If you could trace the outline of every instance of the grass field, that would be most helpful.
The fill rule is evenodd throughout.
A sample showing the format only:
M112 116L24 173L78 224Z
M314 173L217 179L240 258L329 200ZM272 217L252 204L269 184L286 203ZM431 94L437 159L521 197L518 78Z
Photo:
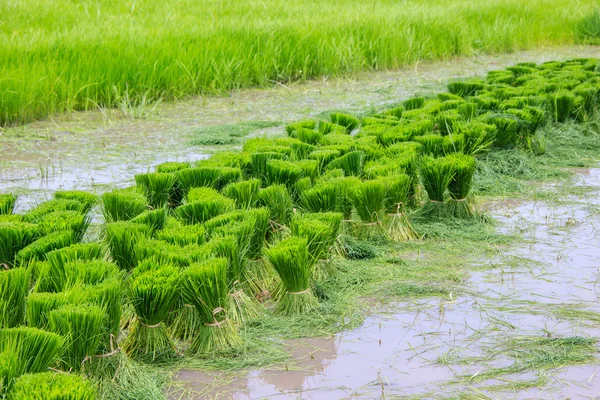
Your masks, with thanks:
M60 112L101 107L127 107L160 99L171 100L197 94L215 93L252 86L262 86L326 75L337 75L364 70L393 68L415 62L478 53L503 52L546 45L572 43L578 40L581 24L584 20L586 32L595 32L600 18L594 10L598 3L593 0L568 1L564 0L451 0L357 1L307 0L292 2L277 0L252 1L130 0L121 1L93 0L6 0L0 3L0 125L26 122Z

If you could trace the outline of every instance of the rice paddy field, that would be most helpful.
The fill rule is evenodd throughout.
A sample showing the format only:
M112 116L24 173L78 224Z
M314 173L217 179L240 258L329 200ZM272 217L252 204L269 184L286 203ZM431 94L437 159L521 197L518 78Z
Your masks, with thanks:
M594 44L600 37L600 15L595 2L503 1L304 2L99 2L6 2L0 5L0 43L8 56L0 60L0 265L0 398L5 399L385 399L459 399L600 398L599 358L598 241L600 174L600 54Z

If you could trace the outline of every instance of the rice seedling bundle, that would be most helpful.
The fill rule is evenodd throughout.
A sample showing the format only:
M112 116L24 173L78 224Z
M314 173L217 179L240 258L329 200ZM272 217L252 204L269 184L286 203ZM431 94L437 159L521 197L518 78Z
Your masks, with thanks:
M294 315L307 312L315 306L316 300L311 290L312 270L308 249L307 239L292 236L277 243L265 251L265 257L268 262L275 270L281 279L285 292L277 304L276 312L283 315Z
M287 224L293 212L294 205L292 199L284 185L273 185L275 186L270 186L264 189L259 192L259 200L260 204L268 208L271 213L271 220L282 226Z
M72 231L74 235L74 239L77 243L81 241L90 223L90 218L75 211L55 211L45 215L38 222L41 234L46 235L58 231Z
M418 136L413 138L414 141L422 145L423 153L435 156L439 156L442 152L442 148L444 137L438 134L426 134L428 135Z
M45 254L51 251L69 246L75 243L75 234L71 231L58 231L42 237L36 240L27 246L18 251L15 258L16 265L23 266L33 260L41 260L45 258Z
M43 372L58 362L62 352L64 343L64 339L57 334L36 328L26 327L15 327L17 328L0 329L0 352L9 351L17 355L19 362L19 367L18 374Z
M550 101L551 111L553 118L555 122L565 122L572 114L574 110L575 104L575 95L568 91L558 91L550 95Z
M457 109L462 118L466 121L469 122L477 117L479 108L477 104L473 102L464 102L464 103L460 105Z
M181 288L185 302L194 306L200 316L202 324L194 338L189 350L191 354L200 355L224 351L242 344L236 325L230 321L226 310L229 306L227 277L228 263L226 259L216 258L200 264L192 265L182 273Z
M26 306L26 319L28 327L43 329L47 330L49 327L49 313L52 311L61 307L69 302L68 295L64 292L55 293L45 292L35 292L28 295Z
M57 199L73 200L79 202L82 206L80 210L81 214L86 214L90 212L94 206L98 203L98 197L94 194L83 191L73 190L59 190L54 193L54 198Z
M425 104L425 98L421 97L417 97L406 100L402 103L402 107L406 110L411 110L418 109L422 108Z
M92 285L97 284L111 277L116 277L120 276L120 268L115 264L107 261L99 260L78 260L58 265L51 262L48 272L48 277L55 292L58 292L72 288L78 285Z
M39 229L37 225L23 222L0 222L0 265L5 264L9 266L13 265L17 253L35 240L39 234Z
M364 160L364 154L360 151L352 151L330 162L327 166L328 169L342 169L347 176L360 176L362 173L363 164Z
M312 145L317 145L320 141L323 136L323 134L318 131L312 129L304 128L299 128L294 131L294 135L293 137L299 140L304 143Z
M194 245L202 245L205 241L205 228L199 224L192 225L186 225L178 227L166 228L160 231L156 232L156 238L163 241L179 246Z
M338 210L338 206L340 194L340 188L334 183L327 182L316 185L314 188L302 192L299 203L303 209L309 212L321 212L336 211Z
M519 122L517 118L505 114L505 115L491 116L483 120L486 123L495 125L497 129L496 131L494 145L496 147L511 147L516 145L519 140Z
M290 189L295 204L299 201L304 192L310 190L313 186L313 182L310 177L306 177L298 180Z
M119 334L120 323L122 312L123 294L124 296L122 279L118 274L105 279L99 283L92 285L86 285L81 289L86 293L87 301L100 307L106 313L105 326L103 339L104 343L108 339L107 335L112 335L116 338Z
M425 214L442 215L445 209L444 204L444 196L450 182L454 174L454 169L452 161L446 157L436 159L425 155L421 160L420 170L421 180L424 187L428 195L429 201L423 211Z
M378 180L372 180L359 183L354 189L351 195L352 202L355 209L362 222L367 223L378 223L380 220L385 210L386 190L384 183Z
M290 157L294 160L301 160L307 158L308 154L309 154L315 150L316 148L314 145L306 143L301 142L299 143L294 143L290 144L290 148L292 149L292 157Z
M242 169L235 167L220 167L220 172L219 179L217 183L217 189L221 189L231 183L237 182L242 179Z
M128 221L120 221L107 224L105 230L105 241L110 251L112 261L123 270L129 271L136 267L138 262L138 258L136 252L136 248L138 241L142 238L151 235L151 230L147 225L139 224Z
M17 195L11 194L0 194L0 215L12 214L14 209L15 204L17 199Z
M341 150L344 149L351 149L354 143L353 137L345 133L330 133L330 134L322 136L318 142L324 147L335 146L335 149L339 149L343 153L345 153L349 150Z
M329 115L332 123L345 127L348 133L352 132L360 123L360 120L356 118L351 115L342 113L333 113Z
M178 183L185 197L192 188L199 188L203 187L212 188L216 187L221 175L221 170L217 167L200 167L196 168L188 168L180 170L174 173Z
M472 187L472 182L476 167L476 161L474 157L466 155L456 155L447 156L453 167L453 175L449 183L448 188L450 196L450 204L449 202L450 211L455 217L464 218L472 216L473 212L468 201L468 196Z
M235 204L233 200L229 199L213 189L207 188L194 188L189 193L187 197L187 203L175 209L175 215L187 224L192 224L203 223L214 217L234 209Z
M441 144L442 154L446 155L456 153L462 153L465 145L465 140L464 135L458 133L454 133L443 137L443 140Z
M14 382L18 375L19 365L19 360L16 354L11 351L0 352L0 396L5 396L12 389Z
M220 227L224 226L237 221L243 220L246 214L245 211L247 210L234 210L229 212L219 215L205 222L203 226L206 230L208 236L210 236L214 231Z
M150 206L155 209L158 209L166 207L168 203L177 182L177 179L173 173L158 173L154 173L138 174L134 177L137 185L143 192L147 199Z
M12 270L0 269L0 328L12 328L22 324L25 315L26 297L29 289L30 275L26 269L22 268L17 268Z
M234 200L237 208L245 209L249 209L255 206L258 201L258 195L261 181L258 178L244 181L232 183L228 185L223 189L223 193L229 198Z
M179 297L180 283L179 271L176 267L166 264L147 265L142 272L134 269L129 289L129 298L135 310L136 318L129 334L122 346L125 352L132 357L137 358L154 360L175 355L175 347L169 336L166 328L163 323L171 308L176 304Z
M337 158L342 154L337 150L329 149L331 150L324 149L320 149L312 152L308 155L308 158L318 161L320 171L324 170L327 165L332 161Z
M96 391L92 382L80 376L62 373L48 372L27 374L20 377L16 380L9 398L16 400L37 400L41 399L56 400L94 400L98 398Z
M394 108L387 110L386 110L384 114L388 116L392 116L398 119L401 119L404 111L405 110L404 107L400 106Z
M132 219L148 209L148 205L146 197L142 194L129 189L122 189L104 193L101 197L102 203L102 211L106 222L127 221Z
M464 138L464 142L463 153L469 155L474 155L483 153L489 151L495 140L497 129L496 125L479 122L471 122L461 128L461 132Z
M271 214L270 209L266 207L261 207L259 208L255 208L248 211L248 215L253 223L253 230L247 254L248 260L256 260L261 258L269 226L269 222Z
M140 214L131 220L132 222L145 225L149 227L153 233L156 231L162 230L166 224L167 212L165 208L159 208L161 209L149 210L144 212Z
M313 120L306 120L302 121L298 121L298 122L286 125L285 129L288 136L293 137L294 137L294 132L300 128L313 129L316 127L316 122Z
M333 236L332 227L325 222L315 218L310 214L303 215L295 215L290 224L290 228L292 235L306 239L308 248L309 258L309 262L311 266L315 264L320 260L325 258L331 244L331 237Z
M319 121L318 130L318 131L324 135L325 135L333 133L340 133L344 134L347 133L346 127L331 122L325 121Z
M399 174L378 179L385 185L387 189L385 201L386 212L386 216L384 220L384 226L387 237L394 241L404 241L417 239L419 237L414 230L406 214L406 210L410 200L412 181L411 177L405 174Z
M152 260L155 262L173 264L181 267L185 267L196 260L205 258L204 254L207 250L200 246L192 244L182 246L177 244L173 244L165 241L153 239L143 238L136 244L136 256L140 263L145 260Z
M158 164L156 167L156 172L159 173L173 173L191 167L191 164L188 162L166 162L164 163Z
M289 161L277 160L269 160L266 165L266 176L268 185L275 185L282 184L291 187L303 175L303 169L299 166Z
M259 179L264 183L268 182L267 181L267 162L271 160L281 160L285 158L285 154L274 152L259 152L252 154L251 158L252 170L252 177Z
M477 91L481 90L485 88L484 82L477 80L469 80L471 81L455 82L449 83L447 86L449 93L457 95L461 97L465 97L475 95Z
M45 215L55 211L77 211L83 214L86 206L79 201L67 199L54 199L42 203L26 213L23 217L24 222L36 223L45 216Z
M100 307L89 305L67 305L49 312L49 323L52 331L60 335L65 338L64 350L61 359L63 366L66 370L70 370L78 372L85 368L85 363L90 361L92 356L97 354L102 336L106 314Z
M307 159L303 160L295 161L294 164L298 166L302 169L302 176L306 178L310 178L311 182L315 181L319 173L319 162L315 160L310 160Z

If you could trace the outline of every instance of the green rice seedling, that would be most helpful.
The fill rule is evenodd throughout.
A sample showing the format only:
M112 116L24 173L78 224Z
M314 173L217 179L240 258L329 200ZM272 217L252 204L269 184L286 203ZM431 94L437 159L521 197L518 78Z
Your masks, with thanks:
M0 352L0 394L4 399L8 392L12 389L14 382L18 375L19 365L19 360L16 354L11 351Z
M132 219L148 209L148 205L146 197L142 194L129 189L122 189L104 193L101 197L102 203L102 211L106 222L127 221Z
M63 373L47 372L32 374L26 374L16 379L14 386L11 392L10 398L16 400L60 399L77 400L95 400L98 398L95 387L92 382L80 376Z
M394 156L402 154L411 154L418 155L422 154L423 150L423 145L417 142L409 141L411 142L407 142L397 143L386 148L384 153L389 156Z
M345 127L345 128L348 133L352 132L360 123L360 120L351 115L342 113L333 113L329 115L332 123Z
M302 176L303 172L302 168L290 162L281 160L269 160L266 165L267 173L267 184L272 185L282 184L289 187L293 186L298 179Z
M67 305L49 312L49 322L52 331L64 337L65 341L64 351L61 358L61 362L65 370L80 371L84 368L84 364L88 359L97 354L103 333L104 321L107 315L100 307L88 305Z
M23 222L23 215L19 214L0 214L0 223L6 223Z
M444 113L448 113L456 115L460 118L462 116L458 110L459 109L461 105L465 104L465 100L460 99L462 100L447 100L441 103L439 107L439 111L443 114Z
M362 223L358 227L357 236L372 239L378 238L382 232L382 222L385 211L386 187L384 183L378 180L371 180L363 182L355 187L351 195L352 203Z
M271 152L261 152L252 154L251 158L252 168L252 176L259 179L265 184L267 180L267 165L268 161L273 160L281 160L285 158L285 155L281 153Z
M309 258L309 263L312 268L319 260L325 259L331 243L332 232L331 231L332 227L325 222L315 218L310 214L306 214L304 215L297 215L293 217L290 224L290 228L292 235L306 239L308 248Z
M446 111L439 114L434 119L437 130L439 130L442 135L447 135L455 132L456 128L460 121L462 116L457 112Z
M63 199L54 199L42 203L37 206L32 210L28 211L23 217L24 222L36 223L40 220L47 214L56 211L76 211L82 213L86 206L80 202L75 200Z
M220 167L220 175L216 187L219 191L226 186L231 183L239 182L242 178L242 169L235 167Z
M52 251L45 254L48 261L48 267L41 271L36 272L37 277L36 290L41 291L60 291L60 288L55 288L52 279L54 272L50 271L63 271L66 263L87 260L99 260L104 258L106 254L104 247L98 243L78 243L73 245Z
M486 123L495 125L497 129L495 135L494 146L502 148L509 147L514 147L519 141L519 129L520 127L519 120L513 116L509 115L495 115L486 117L483 121Z
M180 170L174 173L180 188L184 196L185 197L192 188L199 188L204 187L211 188L215 188L219 182L221 171L219 167L200 167L198 168L189 168Z
M82 204L81 213L85 214L89 213L92 209L98 202L98 196L92 193L85 192L85 191L72 190L68 191L60 190L54 193L54 198L57 199L72 200L80 202Z
M409 203L409 197L411 193L412 178L405 174L398 174L378 179L387 187L385 202L386 214L384 221L384 227L386 235L389 239L396 242L412 240L419 238L406 214L406 210Z
M102 308L106 315L105 326L103 340L104 345L108 350L110 344L106 333L112 335L116 338L119 334L121 315L122 317L122 304L124 300L123 295L123 286L122 279L119 275L115 275L106 279L99 283L92 285L87 285L82 288L86 293L88 301Z
M35 292L30 294L27 299L26 316L27 325L30 327L48 330L49 326L49 313L52 311L61 307L69 302L66 292L52 293L39 293Z
M4 264L11 267L14 263L16 254L35 240L39 235L39 229L37 225L24 222L0 222L0 265Z
M8 270L0 269L0 328L12 328L22 324L25 315L26 297L29 289L30 275L26 269L22 268Z
M435 156L441 155L442 151L442 146L444 137L438 134L428 134L426 135L414 137L414 141L421 144L423 153Z
M137 185L143 192L147 199L150 206L155 209L159 209L167 206L170 197L175 187L177 180L174 174L170 173L148 173L144 174L139 174L135 175L135 180Z
M466 102L462 104L457 109L461 117L468 122L469 122L477 117L479 108L477 104L473 102Z
M212 235L213 232L219 228L228 224L243 220L245 216L245 210L234 210L209 219L204 225L208 236Z
M453 175L448 186L448 190L450 195L449 210L454 217L461 218L468 218L473 216L473 211L469 203L468 198L472 185L473 178L476 167L476 161L474 157L466 155L456 154L447 157L453 166Z
M229 184L224 188L223 193L229 198L234 200L237 208L245 209L249 209L255 206L258 200L258 195L261 181L258 178Z
M99 260L76 260L78 261L67 262L61 266L51 263L48 272L49 279L55 292L58 292L70 289L78 285L92 285L97 284L111 277L120 277L120 271L116 264L110 262Z
M437 98L442 102L453 101L464 101L462 97L458 95L450 93L444 92L437 94Z
M229 293L227 279L228 261L222 258L216 258L200 264L192 265L182 273L181 287L182 293L186 303L193 305L199 314L202 323L189 349L190 353L194 355L212 354L230 349L241 345L242 341L237 331L237 327L228 319L227 310Z
M318 130L318 131L324 135L330 134L332 133L343 134L347 133L346 127L341 125L326 121L319 121Z
M146 225L139 224L128 221L120 221L107 224L105 230L105 241L109 249L112 261L116 263L123 271L130 271L137 266L138 260L136 249L137 244L140 239L151 235L151 229Z
M290 190L293 196L294 203L298 202L304 192L311 189L313 186L313 182L310 177L305 177L300 179L293 185L293 186Z
M386 111L385 112L386 115L396 117L397 119L401 119L404 111L405 110L403 106L399 106L394 108L393 108Z
M558 91L550 95L549 103L551 108L551 114L555 122L565 122L572 114L574 110L575 102L575 95L568 91Z
M202 245L205 241L205 230L203 226L199 224L188 225L170 228L166 228L160 231L156 232L157 239L179 246L194 245Z
M300 128L313 129L316 127L316 122L313 120L303 120L305 121L301 121L294 123L286 125L285 129L288 136L293 137L294 137L294 132Z
M135 250L136 256L140 263L138 266L145 260L152 260L156 262L173 264L182 267L184 267L197 260L206 258L206 249L201 246L190 244L183 246L166 242L160 240L143 238L138 242Z
M17 195L11 194L0 194L0 215L12 214L17 200Z
M311 181L314 182L319 174L319 162L315 160L307 160L303 160L295 161L294 164L302 169L302 176L306 178L310 178Z
M303 192L300 198L300 204L303 209L309 212L323 212L336 211L338 207L340 192L339 187L333 183L322 183L309 190Z
M348 222L351 218L353 209L353 194L356 188L361 184L361 180L359 178L352 176L347 177L341 177L332 179L330 182L334 183L338 187L339 193L338 206L336 211L343 213L344 222Z
M327 224L329 228L330 235L328 239L327 248L331 249L337 241L340 234L342 220L343 214L339 212L321 212L317 213L310 213L311 217Z
M300 128L295 131L295 138L305 143L312 145L317 145L320 141L323 136L320 132L310 129L304 128Z
M308 251L308 244L306 239L292 236L277 243L265 251L265 257L269 264L275 269L281 280L285 292L277 304L275 312L284 315L294 315L307 312L314 308L316 301L311 289L312 276L313 272Z
M340 235L338 242L337 251L340 256L350 260L361 260L372 259L378 256L379 252L377 247L373 244L371 242L362 240L350 235Z
M346 146L346 148L350 148L354 143L353 137L344 133L343 134L337 133L332 133L323 136L320 140L321 146ZM348 150L343 151L336 147L334 148L339 150L343 153L346 153Z
M456 82L448 83L447 87L450 93L463 97L471 96L477 94L477 91L485 89L485 84L483 81L475 80L469 80L471 81Z
M0 329L0 352L10 351L17 355L19 362L18 376L25 373L37 373L47 371L48 368L55 365L58 361L63 349L64 339L60 336L54 333L35 328L27 327L14 327L16 328Z
M214 189L206 188L195 188L190 191L188 195L188 202L185 204L175 209L175 215L186 224L195 224L202 223L221 214L225 213L234 209L235 205L234 201L222 195Z
M161 209L149 210L142 213L137 216L131 220L131 222L146 225L150 228L152 232L155 232L163 229L166 222L167 214L167 210L164 208Z
M134 269L129 289L129 298L135 310L136 317L129 335L125 340L122 347L129 356L140 359L149 359L154 360L175 355L175 346L169 337L168 332L163 323L169 312L179 299L180 281L179 269L168 264L162 265L155 264L142 271Z
M265 207L249 209L248 214L253 223L253 230L247 255L249 260L256 260L261 258L269 226L269 222L271 215L270 209Z
M288 191L284 185L273 185L275 186L270 186L264 189L259 192L259 203L269 209L271 213L271 220L275 222L278 226L283 226L287 224L292 215L294 206L292 199Z
M190 168L191 166L189 162L167 162L159 164L156 167L156 172L159 173L173 173L183 169Z
M592 115L595 111L596 106L600 99L599 95L600 87L596 87L591 84L581 84L574 89L573 93L581 99L581 104L579 113L583 113L587 115L587 116Z
M179 306L170 312L173 315L172 320L169 325L169 332L172 337L187 342L192 341L202 326L202 321L200 315L194 306L185 302L182 298L179 305Z
M464 142L463 153L467 155L477 155L489 151L495 140L497 129L496 125L479 122L473 122L463 126L460 131L464 138Z
M343 170L346 176L360 176L362 172L364 160L364 154L360 151L352 151L330 162L327 167L330 170L339 168Z
M45 215L45 216L38 221L38 225L40 229L40 234L45 235L58 231L72 231L74 235L74 240L79 243L83 238L91 221L90 218L75 211L55 211Z
M425 155L421 160L420 170L421 180L424 187L428 195L429 201L422 210L423 215L440 216L446 215L445 211L446 209L444 202L444 195L454 174L454 170L452 161L446 157L436 159Z
M337 150L327 150L319 149L321 150L316 150L312 152L308 155L308 158L318 161L319 165L319 171L323 171L328 164L332 161L340 156L342 154Z
M425 106L425 98L421 97L416 97L407 100L402 103L402 107L406 110L410 110L419 109Z
M31 260L42 260L45 258L45 254L51 251L69 246L75 243L75 234L71 231L58 231L38 239L22 249L15 255L15 264L21 266L27 265Z
M454 133L444 137L442 143L442 154L446 155L456 153L462 153L464 149L465 143L465 139L463 134L458 133Z
M316 148L314 145L306 143L301 142L299 143L293 143L289 146L292 150L291 158L294 160L302 160L308 157L309 154L313 152Z

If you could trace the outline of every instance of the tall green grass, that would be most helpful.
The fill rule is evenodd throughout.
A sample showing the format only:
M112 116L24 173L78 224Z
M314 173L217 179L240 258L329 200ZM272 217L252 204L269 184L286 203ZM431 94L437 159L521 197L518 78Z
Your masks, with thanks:
M593 14L596 0L478 0L421 0L362 2L351 0L307 0L292 2L282 0L242 1L145 0L116 2L107 0L73 2L69 0L0 1L0 125L26 121L69 110L114 106L127 110L161 99L177 99L189 95L218 92L246 87L272 85L273 81L293 81L324 75L336 75L363 70L392 68L422 60L442 59L450 56L509 51L543 45L573 43L581 29L579 24Z

